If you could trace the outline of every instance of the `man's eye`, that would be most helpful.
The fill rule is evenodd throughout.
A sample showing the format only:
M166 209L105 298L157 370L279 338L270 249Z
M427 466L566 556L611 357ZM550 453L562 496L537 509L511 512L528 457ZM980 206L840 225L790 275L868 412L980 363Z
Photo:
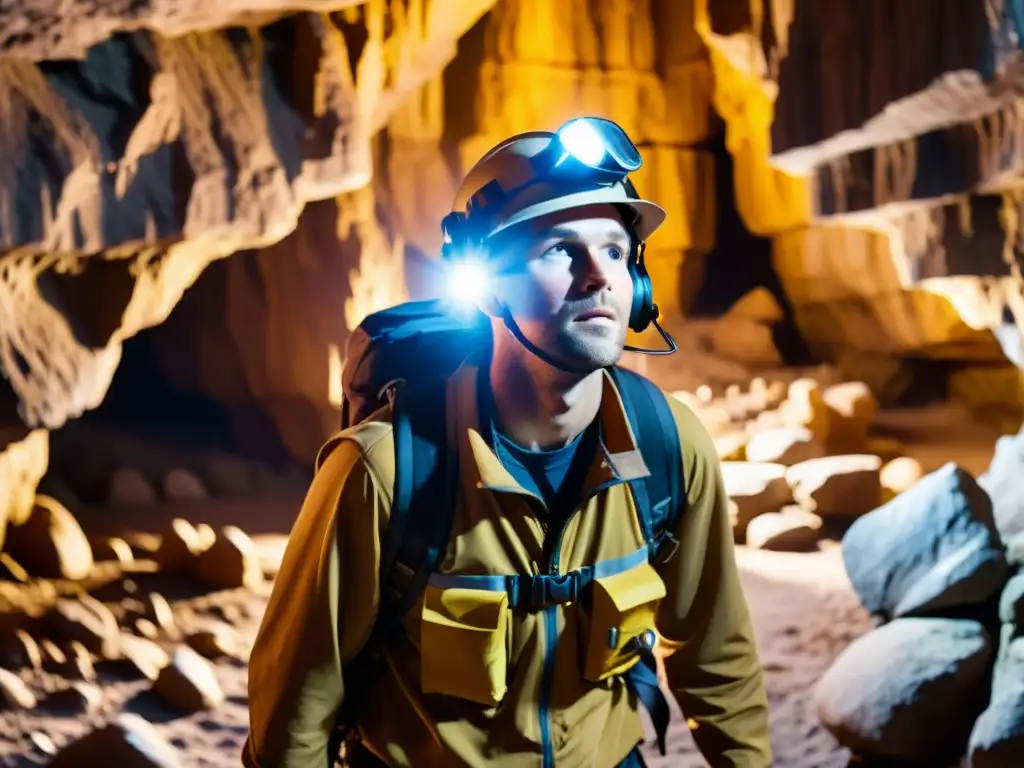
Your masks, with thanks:
M617 247L613 246L608 249L608 253L611 259L615 261L619 261L625 257L623 250Z
M558 256L567 255L568 251L567 247L563 244L557 244L552 246L545 251L545 255Z

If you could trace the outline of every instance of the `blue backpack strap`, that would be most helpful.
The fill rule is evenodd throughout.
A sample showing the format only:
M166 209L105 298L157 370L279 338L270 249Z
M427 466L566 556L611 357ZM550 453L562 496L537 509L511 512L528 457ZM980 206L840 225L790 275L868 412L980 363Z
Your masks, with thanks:
M346 699L337 715L328 744L328 767L335 765L343 742L357 740L358 707L383 665L383 652L401 626L405 616L422 593L430 576L444 555L454 514L458 464L446 446L445 380L437 380L396 387L392 415L395 467L394 489L389 521L381 543L380 582L380 603L376 622L363 649L346 671Z
M651 473L647 476L630 482L651 561L664 563L674 555L679 545L676 532L681 515L686 506L681 445L677 426L665 396L650 380L626 369L614 368L612 373L640 451ZM666 740L671 711L658 682L656 660L652 652L644 652L625 677L627 685L647 711L652 721L660 754L666 755Z
M630 482L636 502L642 530L649 547L651 562L665 562L673 556L679 545L676 532L681 515L685 507L685 480L683 476L682 451L678 430L665 394L646 378L626 369L616 367L611 370L640 451L650 471L649 476Z

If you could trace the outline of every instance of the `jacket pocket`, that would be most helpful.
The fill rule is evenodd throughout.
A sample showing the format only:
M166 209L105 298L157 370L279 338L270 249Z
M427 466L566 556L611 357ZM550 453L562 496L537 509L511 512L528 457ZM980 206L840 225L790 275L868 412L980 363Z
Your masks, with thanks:
M508 595L504 592L459 588L443 589L429 584L425 590L421 626L421 687L424 694L436 693L451 696L493 707L504 698L507 688L508 655L507 640L509 616Z
M626 672L639 661L644 640L653 636L658 608L666 593L663 581L652 566L646 562L623 572L595 580L590 586L587 596L580 607L583 678L591 682L600 682Z

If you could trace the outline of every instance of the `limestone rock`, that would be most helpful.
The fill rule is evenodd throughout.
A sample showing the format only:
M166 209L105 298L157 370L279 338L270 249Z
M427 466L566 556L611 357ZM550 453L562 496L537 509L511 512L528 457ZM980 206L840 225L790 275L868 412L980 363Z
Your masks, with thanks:
M972 722L986 704L988 665L993 652L992 644L984 629L974 621L924 618L900 618L855 640L840 655L818 683L814 696L819 719L843 746L868 755L931 765L950 765L958 763L965 750Z
M93 554L88 540L74 516L57 501L47 496L38 495L32 512L26 521L19 525L9 527L6 548L32 575L45 578L61 578L75 580L84 578L93 567Z
M968 751L971 768L1016 768L1024 751L1024 637L1007 638L1004 634L1005 648L1000 648L999 657L994 671L991 702L975 723L971 733Z
M924 476L924 472L919 461L910 457L900 457L887 462L880 472L880 478L883 494L883 501L887 502L913 487Z
M829 413L819 384L812 379L802 378L791 382L788 389L787 398L780 408L784 425L792 427L803 427L809 430L816 440L822 444L826 444L829 430L828 419Z
M1021 533L1017 534L1006 543L1006 557L1009 565L1018 567L1024 565L1024 530Z
M37 749L44 754L51 756L57 754L57 748L50 736L40 731L32 731L29 735L30 740Z
M170 605L165 597L159 593L155 592L149 594L146 600L146 613L153 621L158 628L169 636L174 636L178 631L173 611Z
M157 495L151 484L136 467L123 466L117 468L111 473L108 483L108 503L112 506L148 506L157 503Z
M43 655L38 643L26 630L19 628L10 633L0 633L0 666L15 670L23 668L38 670L42 668L43 660Z
M68 655L68 668L66 673L69 678L86 681L92 681L97 677L93 663L92 656L82 643L73 640L70 644Z
M244 587L252 589L262 584L264 579L257 548L248 535L235 526L227 526L222 529L211 547L202 553L196 561L196 574L205 584L218 589L229 589Z
M244 460L232 455L216 455L208 457L203 463L202 474L208 485L214 493L221 497L230 497L239 496L252 491L252 481L249 470L249 466Z
M119 537L97 537L89 539L95 561L115 561L125 565L134 562L134 554L129 544L123 539Z
M174 707L187 713L216 707L224 701L225 696L215 676L213 666L189 646L180 646L174 652L168 665L162 669L152 689Z
M863 455L844 455L814 459L789 467L785 478L792 488L795 500L806 509L822 516L855 517L869 512L881 503L881 492L880 477L881 461L877 456Z
M713 440L719 459L723 461L743 461L745 458L745 448L748 439L746 433L742 431L737 430L716 436Z
M104 658L116 658L119 653L119 630L116 618L108 607L99 601L87 595L83 595L76 599L60 598L47 619L55 636L72 641L78 641L90 652Z
M1018 633L1024 635L1024 571L1014 575L1007 583L1000 597L999 612L1000 621L1005 624L1012 625Z
M196 528L186 520L179 518L174 518L161 536L159 547L154 555L154 559L161 570L171 572L192 566L203 550L203 542Z
M410 16L404 5L375 4L354 17L330 14L339 6L317 1L293 7L233 2L226 14L203 10L182 13L180 4L101 7L77 3L59 7L40 2L19 14L2 35L8 55L0 74L12 112L6 123L9 146L23 149L14 155L3 195L13 201L0 225L7 253L0 303L10 309L1 344L25 369L9 376L26 424L54 429L100 402L112 378L125 339L164 320L204 267L217 258L278 241L293 229L305 204L366 188L373 173L371 139L414 92L441 72L457 51L456 39L478 21L494 0L436 0ZM69 299L70 276L90 272L89 290ZM233 19L231 30L195 25L202 19ZM34 59L63 60L60 78ZM118 257L92 262L91 255L116 249ZM132 33L109 37L116 28Z
M728 316L737 317L768 325L780 322L784 319L784 314L776 299L768 289L762 286L758 286L744 295L733 304L727 312Z
M791 500L791 493L785 479L786 468L778 464L747 462L722 462L722 472L727 494L737 506L737 519L735 530L741 535L745 532L749 522L760 514L777 511Z
M820 458L826 455L823 446L816 441L810 430L802 427L781 427L757 432L747 442L747 459L753 461L775 463L789 466L813 459Z
M14 525L22 524L29 516L35 503L36 489L47 469L49 460L49 434L44 430L35 430L25 435L22 430L15 434L0 430L0 550L3 546L8 522Z
M46 708L63 712L80 713L88 713L97 709L102 701L102 693L98 686L85 682L74 682L69 685L59 689L47 696L43 703Z
M8 708L29 710L35 708L37 704L36 696L21 678L8 670L0 668L0 696Z
M804 551L815 547L819 539L823 521L819 516L808 512L797 506L790 506L777 513L769 512L760 515L751 520L746 529L746 545L752 548L782 551Z
M140 673L149 680L156 680L159 676L161 671L170 662L170 658L166 651L151 639L122 632L120 636L119 650L121 659L128 662Z
M205 657L215 659L224 656L233 656L237 654L239 644L235 630L228 624L221 622L216 622L205 628L189 633L186 638L187 645Z
M170 501L179 502L202 501L208 498L208 494L200 479L190 471L180 468L176 468L167 473L163 480L162 487L165 498Z
M163 738L151 724L138 715L131 713L123 713L105 727L90 732L61 750L50 764L51 768L78 768L89 765L115 765L121 768L184 768L185 763L179 751Z
M1024 533L1024 493L1020 481L1021 474L1024 469L1024 427L1017 435L1001 437L997 440L993 457L988 470L978 481L991 497L996 524L1003 538L1008 540L1020 533Z
M853 453L864 450L868 437L868 429L872 419L877 412L878 406L876 399L864 382L847 382L828 387L823 391L822 395L828 410L828 445L831 451Z
M854 523L842 539L842 553L848 576L864 607L871 613L888 617L910 615L982 602L1001 588L1006 578L1007 568L992 516L991 504L986 494L966 471L951 463L927 476L909 490Z

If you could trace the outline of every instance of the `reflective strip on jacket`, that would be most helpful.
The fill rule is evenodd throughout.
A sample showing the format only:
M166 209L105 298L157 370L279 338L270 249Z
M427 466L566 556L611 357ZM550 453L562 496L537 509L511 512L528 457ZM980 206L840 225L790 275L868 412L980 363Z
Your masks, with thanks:
M329 730L345 694L341 671L365 645L377 612L380 541L390 509L394 464L390 423L372 420L329 440L321 454L319 469L297 518L249 662L250 731L241 759L246 768L324 768ZM553 680L545 719L539 702L549 623L540 614L513 610L506 631L507 691L497 706L421 692L428 665L421 671L422 598L406 616L405 634L387 655L387 667L366 699L359 725L366 744L393 767L538 768L545 742L559 768L613 768L643 737L641 719L620 677L592 684L581 676L579 629L575 605L558 606ZM692 410L669 397L683 447L687 502L678 530L679 549L669 562L656 567L667 592L658 609L657 631L673 652L664 662L668 685L689 721L696 742L711 766L770 767L767 701L751 623L736 564L727 498L714 444ZM516 483L484 440L477 414L477 368L466 364L449 380L447 398L451 435L458 440L460 491L449 548L440 572L467 574L536 574L545 566L546 513L541 502ZM583 503L566 525L560 546L560 572L628 555L645 545L627 480L648 474L611 377L606 375L600 412L601 444L584 484ZM466 675L478 675L473 658L466 658ZM430 679L434 691L446 682Z

